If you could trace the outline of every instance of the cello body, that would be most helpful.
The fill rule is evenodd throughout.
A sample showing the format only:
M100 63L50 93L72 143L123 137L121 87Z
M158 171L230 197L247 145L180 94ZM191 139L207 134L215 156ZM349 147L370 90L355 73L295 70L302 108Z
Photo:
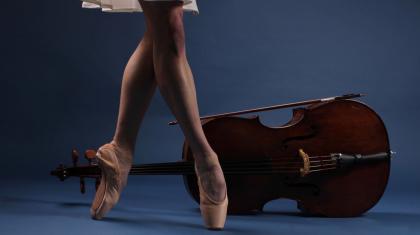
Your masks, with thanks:
M211 146L218 156L220 161L250 161L263 160L271 162L286 162L290 159L299 159L298 153L301 148L310 156L324 156L333 153L356 154L368 155L383 152L389 153L390 149L387 131L381 118L368 106L358 101L350 100L337 100L339 101L324 102L293 110L293 116L289 122L279 127L269 127L262 124L257 116L249 118L230 116L206 120L202 122L204 132ZM262 211L265 204L273 200L281 198L295 200L300 210L306 213L330 217L349 217L361 215L375 205L384 193L387 184L390 171L390 158L383 161L319 172L314 172L302 177L279 174L225 174L229 201L228 214L247 214ZM186 189L195 201L199 203L199 194L196 175L192 174L183 175ZM182 155L183 161L194 161L188 142L184 142Z

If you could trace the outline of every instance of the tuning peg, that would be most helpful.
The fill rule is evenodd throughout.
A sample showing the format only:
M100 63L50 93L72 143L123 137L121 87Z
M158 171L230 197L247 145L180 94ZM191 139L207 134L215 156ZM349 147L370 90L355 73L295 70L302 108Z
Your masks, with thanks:
M72 149L72 153L71 153L73 165L76 166L77 166L78 160L80 155L79 154L77 150L76 149Z
M101 180L100 179L98 176L95 180L95 190L97 191Z
M85 189L85 181L84 177L80 177L80 190L82 194L84 194L86 190Z
M55 173L54 171L54 174L57 174L57 175L60 180L60 181L64 181L67 177L67 173L65 169L63 164L60 164L58 168L57 167L57 172L59 172L59 174Z
M85 151L84 156L88 161L91 166L93 161L95 158L96 160L96 151L92 149L89 149Z

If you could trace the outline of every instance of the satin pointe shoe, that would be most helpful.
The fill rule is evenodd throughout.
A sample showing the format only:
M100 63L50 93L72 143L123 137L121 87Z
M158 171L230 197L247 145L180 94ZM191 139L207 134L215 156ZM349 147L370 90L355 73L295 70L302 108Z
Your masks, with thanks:
M120 195L127 182L128 174L131 168L132 162L132 156L122 150L112 142L105 144L99 148L96 154L98 161L98 165L101 169L101 180L97 190L90 209L90 212L92 219L101 220L107 212L118 202Z
M202 186L201 181L196 165L195 166L195 171L197 178L199 190L200 202L200 209L204 224L207 229L214 230L223 230L225 222L227 213L228 201L227 190L225 194L224 200L220 201L216 201L210 198L208 194L204 190Z

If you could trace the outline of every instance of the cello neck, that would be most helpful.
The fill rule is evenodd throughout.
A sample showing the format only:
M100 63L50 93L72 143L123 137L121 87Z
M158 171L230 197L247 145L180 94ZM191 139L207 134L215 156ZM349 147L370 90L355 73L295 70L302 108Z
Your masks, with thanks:
M131 175L181 175L194 174L194 162L180 161L179 162L157 163L151 164L147 164L133 165L129 173Z

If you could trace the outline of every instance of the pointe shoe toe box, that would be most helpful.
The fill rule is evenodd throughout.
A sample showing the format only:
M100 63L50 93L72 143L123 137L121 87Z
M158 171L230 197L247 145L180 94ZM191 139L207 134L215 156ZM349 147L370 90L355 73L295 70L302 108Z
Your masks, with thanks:
M119 200L121 192L127 182L128 170L132 165L128 164L122 168L118 160L114 149L112 145L106 144L98 149L96 156L97 156L99 166L102 172L101 181L94 198L92 205L90 209L90 214L92 219L99 220L103 218L103 217Z
M226 219L228 203L228 200L227 195L224 200L216 204L214 201L210 201L208 197L206 196L205 195L205 199L201 199L200 208L201 213L204 223L204 224L208 229L215 230L220 230L224 228L224 226Z
M228 204L228 200L227 191L225 192L225 196L223 201L215 201L209 197L209 196L203 189L199 175L195 174L197 175L197 182L199 190L200 204L200 208L201 214L204 224L207 229L214 230L219 230L223 229L225 224L227 213ZM195 168L196 174L197 172L197 168Z

